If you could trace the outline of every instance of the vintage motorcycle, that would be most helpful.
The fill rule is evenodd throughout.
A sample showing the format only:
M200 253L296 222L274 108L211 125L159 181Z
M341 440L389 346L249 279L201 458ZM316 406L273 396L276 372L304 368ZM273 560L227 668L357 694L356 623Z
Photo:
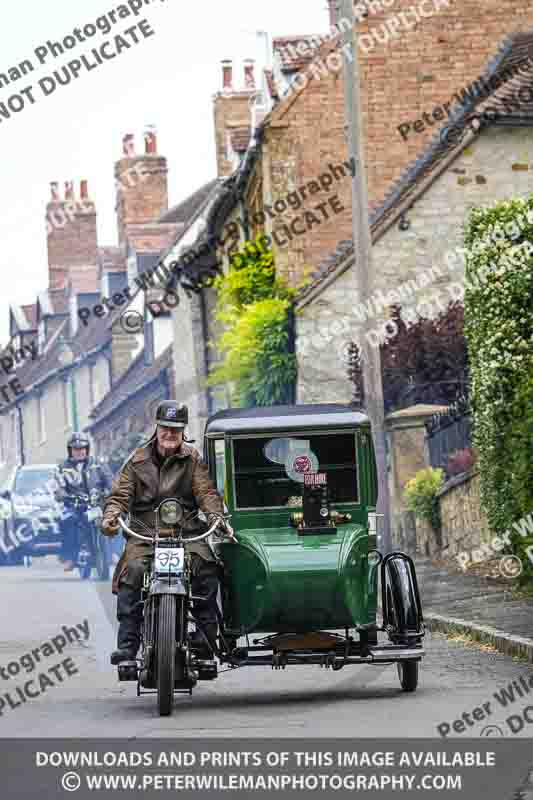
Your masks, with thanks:
M218 609L219 637L212 645L204 634L212 659L200 658L190 640L189 622L203 633L193 609L203 599L192 595L190 569L183 538L185 512L177 499L164 500L157 509L155 535L145 536L133 531L123 519L119 520L123 533L155 544L154 555L142 589L143 617L140 659L118 665L119 680L137 681L137 694L156 689L160 716L172 713L175 691L191 693L198 680L212 680L218 676L218 662L229 670L251 666L270 666L273 670L312 663L336 671L352 664L396 664L401 687L406 692L416 691L425 630L414 564L409 556L401 552L379 553L378 516L376 512L377 474L368 418L347 406L327 404L219 411L207 421L203 455L219 493L223 495L237 537L231 542L222 537L211 540L223 518L194 540L205 539L220 562L223 607ZM171 539L159 535L159 526L173 527ZM381 610L378 606L378 583L381 587ZM389 642L377 638L383 632Z
M111 562L111 549L109 541L102 536L97 524L102 517L101 502L101 492L94 488L89 494L79 493L68 498L65 504L68 509L75 512L80 538L80 544L76 566L82 580L88 580L91 576L93 568L96 570L97 578L102 581L108 581Z
M189 555L185 552L184 541L189 543L206 540L213 535L224 520L222 514L209 529L202 534L184 539L180 523L193 521L199 512L186 512L178 499L166 499L156 510L156 527L154 536L144 536L132 530L121 517L118 521L126 535L154 544L154 552L150 571L145 574L142 594L143 610L143 623L141 631L141 647L140 668L136 661L123 662L118 666L119 680L138 680L138 696L143 688L157 690L159 712L162 717L172 713L174 693L177 689L190 693L199 679L210 680L217 676L217 663L210 659L200 659L191 647L189 622L194 622L197 630L201 632L210 650L212 649L200 623L194 615L195 604L203 602L203 598L192 594L191 568ZM162 537L160 533L160 526L177 527L175 535Z

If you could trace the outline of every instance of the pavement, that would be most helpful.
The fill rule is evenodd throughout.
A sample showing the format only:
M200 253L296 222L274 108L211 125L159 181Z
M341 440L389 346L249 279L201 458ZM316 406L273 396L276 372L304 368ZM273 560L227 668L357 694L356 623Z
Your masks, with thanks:
M533 664L533 599L513 599L510 587L504 583L493 579L448 571L444 566L435 564L428 559L417 558L415 562L426 624L431 630L447 633L463 633L471 636L479 642L493 645L499 652L512 656L524 658Z

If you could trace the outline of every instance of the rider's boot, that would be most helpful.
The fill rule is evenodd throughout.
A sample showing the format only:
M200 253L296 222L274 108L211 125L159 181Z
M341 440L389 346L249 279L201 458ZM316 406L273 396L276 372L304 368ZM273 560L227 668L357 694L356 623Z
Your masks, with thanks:
M135 659L140 645L140 631L142 623L142 614L139 610L138 605L140 597L140 589L121 582L118 589L117 608L119 623L117 641L117 648L111 655L111 664L116 665L122 662Z
M122 619L119 624L118 634L117 649L111 655L111 664L116 665L126 661L130 661L135 660L140 642L140 637L137 620L127 619Z
M200 631L196 630L190 637L189 640L191 647L200 658L207 659L213 658L213 653L205 641L204 637ZM208 623L203 626L203 630L209 642L214 649L216 646L216 642L218 631L218 627L217 623Z

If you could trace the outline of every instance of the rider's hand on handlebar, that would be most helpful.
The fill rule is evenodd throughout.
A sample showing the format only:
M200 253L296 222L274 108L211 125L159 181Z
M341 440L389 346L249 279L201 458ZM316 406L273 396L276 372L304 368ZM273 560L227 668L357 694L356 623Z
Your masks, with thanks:
M224 519L221 515L213 513L208 515L208 520L210 525L212 525L218 520L220 520L220 523L217 529L215 533L228 539L228 540L236 543L237 541L232 527L229 523L229 521Z
M101 528L103 533L108 536L115 536L118 532L120 528L118 521L118 517L115 515L109 515L103 517L101 524Z

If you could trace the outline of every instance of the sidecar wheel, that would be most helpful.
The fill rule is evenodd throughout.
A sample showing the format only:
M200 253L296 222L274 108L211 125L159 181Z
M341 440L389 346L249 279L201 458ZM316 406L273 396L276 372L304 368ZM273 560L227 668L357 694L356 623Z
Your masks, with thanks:
M418 683L419 665L419 661L405 661L397 663L397 668L402 690L406 692L413 692L416 690Z
M168 716L172 714L174 695L175 663L176 633L176 599L171 595L162 595L160 599L157 626L157 680L158 708L160 716Z

